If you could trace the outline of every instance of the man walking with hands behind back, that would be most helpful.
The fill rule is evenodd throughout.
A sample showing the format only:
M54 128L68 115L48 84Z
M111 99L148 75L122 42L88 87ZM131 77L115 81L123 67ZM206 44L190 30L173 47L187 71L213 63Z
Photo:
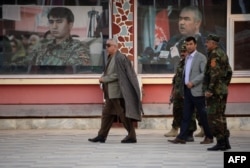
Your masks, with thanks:
M98 134L95 138L89 139L90 142L99 142L104 143L108 135L109 131L112 126L113 122L118 116L128 133L128 134L120 143L135 143L137 142L135 129L132 121L141 121L141 115L143 112L141 101L139 83L135 72L129 59L124 55L118 51L118 46L117 42L113 39L109 39L106 44L106 48L108 55L108 62L105 68L104 73L100 78L99 81L103 85L103 89L105 100L105 104L102 111L101 127Z
M195 37L196 41L196 49L200 52L205 55L207 54L206 50L205 43L206 38L202 35L200 28L202 24L202 14L198 7L194 6L185 6L185 7L181 9L181 11L179 15L178 26L179 34L175 35L171 37L167 44L166 49L170 53L167 62L169 62L168 67L170 69L174 72L176 69L178 65L179 60L178 57L180 50L181 52L181 47L184 43L185 39L189 36L191 36ZM195 111L196 118L201 129L201 132L195 135L195 136L199 137L203 137L204 136L204 132L202 124L201 124L199 116L197 112ZM192 133L190 132L190 134L194 134ZM195 127L194 132L196 129Z
M173 105L173 117L172 128L169 133L164 134L164 136L169 137L174 137L178 135L178 130L181 124L181 119L182 121L184 99L182 91L183 91L183 72L185 61L185 59L188 54L185 43L184 43L181 48L180 53L181 59L177 67L176 72L173 78L172 87L171 97ZM188 141L194 141L193 134L193 133L196 129L195 113L194 113L190 124L189 125L189 134L187 140Z
M231 149L229 142L229 131L227 128L227 124L225 116L225 109L227 100L228 90L228 86L231 80L232 75L232 71L231 67L229 63L228 57L222 49L218 47L219 37L214 34L210 34L207 38L206 42L206 46L208 51L208 60L207 65L205 71L205 78L203 86L207 103L207 108L209 125L213 135L216 137L217 143L214 147L206 149L210 151L225 150Z
M187 51L188 51L188 55L185 61L183 82L184 92L184 104L183 115L180 132L178 136L173 140L168 140L169 142L177 144L179 143L184 144L186 143L189 131L188 129L195 107L199 115L201 123L204 129L205 135L206 136L205 140L200 143L203 144L213 143L213 137L209 129L205 107L205 97L203 92L202 87L204 76L204 71L207 61L206 56L196 50L197 44L195 37L190 36L185 39Z

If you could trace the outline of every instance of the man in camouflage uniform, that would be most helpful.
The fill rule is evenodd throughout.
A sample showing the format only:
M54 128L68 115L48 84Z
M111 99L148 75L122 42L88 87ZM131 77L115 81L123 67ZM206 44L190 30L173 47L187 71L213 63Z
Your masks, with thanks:
M188 54L186 48L185 43L181 46L180 53L181 59L177 67L175 75L174 75L172 84L173 86L172 92L170 98L170 102L173 103L173 117L172 128L169 133L164 134L164 136L169 137L174 137L178 135L178 130L181 124L183 109L183 101L184 99L181 90L183 86L183 81L182 83L183 77L183 70L185 62L185 58L187 55ZM193 115L189 128L190 133L187 139L187 141L194 141L193 134L194 130L195 132L197 128L195 118L195 113L193 113Z
M205 71L205 75L203 87L205 94L207 105L208 119L210 128L212 133L215 138L216 136L217 144L213 147L206 149L210 151L225 150L231 149L229 142L229 131L227 128L227 124L225 116L225 112L228 92L228 86L231 80L232 74L232 70L229 63L228 57L222 49L218 47L219 37L211 33L207 38L206 43L206 47L208 51L208 59Z
M45 65L54 66L61 66L84 65L90 65L90 58L89 49L88 45L83 43L78 40L73 39L70 34L74 21L74 16L71 10L67 8L63 7L55 7L50 10L47 16L49 24L49 28L51 35L55 38L45 42L39 43L34 49L31 53L31 60L30 65L37 65L41 66Z

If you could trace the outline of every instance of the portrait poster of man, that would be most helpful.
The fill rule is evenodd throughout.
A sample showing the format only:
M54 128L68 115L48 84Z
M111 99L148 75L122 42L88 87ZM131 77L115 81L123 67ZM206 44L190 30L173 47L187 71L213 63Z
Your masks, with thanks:
M225 0L216 1L196 0L185 0L178 1L170 0L166 1L156 0L142 1L144 0L138 0L137 24L138 26L137 48L138 60L138 72L142 74L173 74L180 59L179 52L186 36L194 36L197 41L197 50L206 55L205 40L206 36L210 33L216 33L221 37L220 44L226 50L226 27L227 5L227 1Z
M102 6L36 6L14 5L3 5L3 28L4 42L5 46L9 45L10 51L6 51L1 60L0 69L1 74L76 74L101 73L103 68L104 55L103 50L103 35L100 26L102 16Z

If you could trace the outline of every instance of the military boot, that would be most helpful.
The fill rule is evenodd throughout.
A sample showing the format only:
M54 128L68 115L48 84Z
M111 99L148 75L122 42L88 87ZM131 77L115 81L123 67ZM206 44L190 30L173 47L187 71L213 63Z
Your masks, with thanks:
M176 137L178 134L178 128L176 128L172 127L172 129L167 133L163 135L166 137Z
M189 131L186 141L189 142L194 142L193 131Z
M231 149L231 146L229 142L229 137L225 137L225 144L226 150Z
M223 150L221 151L228 150L226 148L225 139L220 139L222 140L217 140L217 144L214 146L210 148L207 148L208 151L214 151Z
M195 133L195 137L204 137L204 131L203 127L200 127L200 132L196 134Z

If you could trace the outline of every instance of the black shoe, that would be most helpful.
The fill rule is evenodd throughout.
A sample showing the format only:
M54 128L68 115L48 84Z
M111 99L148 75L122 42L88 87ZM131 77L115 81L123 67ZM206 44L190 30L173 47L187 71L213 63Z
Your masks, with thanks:
M186 142L194 142L194 137L192 136L188 136L186 140Z
M136 138L132 138L126 137L122 140L121 139L121 143L137 143L137 142Z
M208 151L219 151L219 150L223 151L227 150L225 145L216 144L216 145L210 148L207 148Z
M217 144L210 148L207 148L208 151L219 151L219 150L223 151L227 150L226 145L224 141L224 139L220 140L219 141L218 139Z
M97 137L90 139L87 140L91 142L96 142L105 143L106 139L105 138L101 136L97 136Z
M229 142L229 137L226 137L225 140L225 144L226 150L231 149L231 146Z

